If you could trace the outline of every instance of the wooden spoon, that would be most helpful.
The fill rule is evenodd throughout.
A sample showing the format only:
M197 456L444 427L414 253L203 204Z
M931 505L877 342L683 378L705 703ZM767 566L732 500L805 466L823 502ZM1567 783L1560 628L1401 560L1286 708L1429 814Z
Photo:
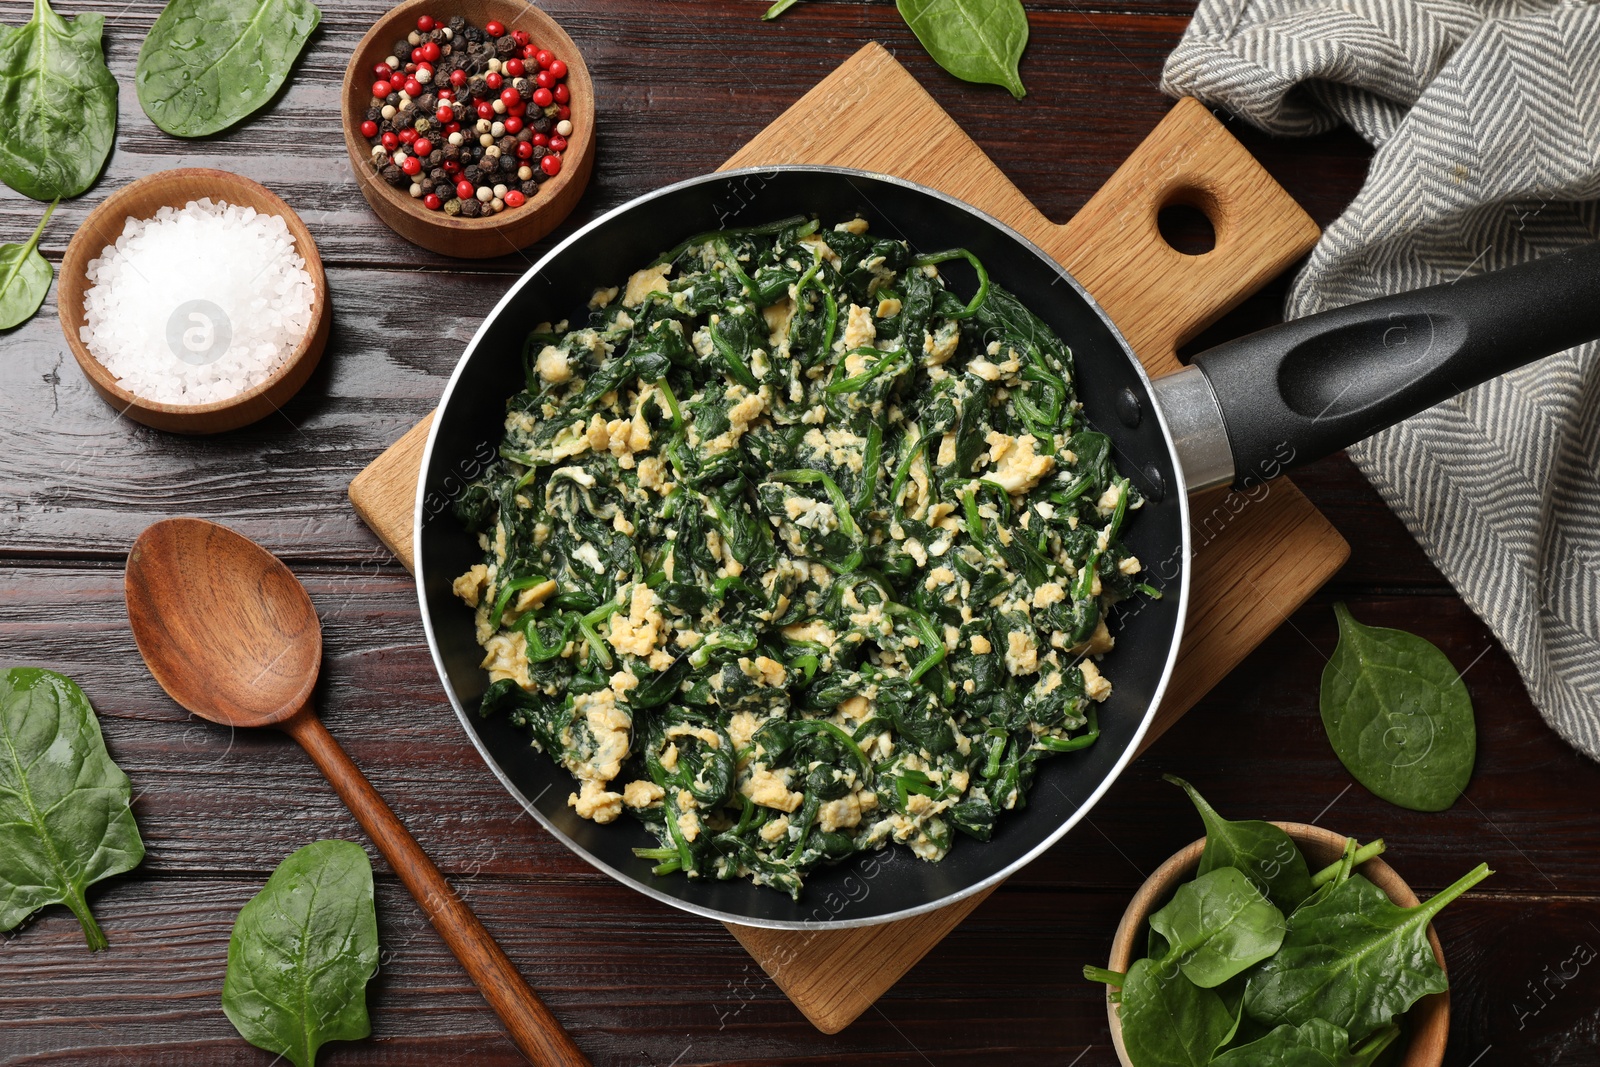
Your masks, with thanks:
M588 1061L476 917L313 713L311 695L320 667L322 645L319 618L303 586L279 559L252 541L218 524L180 517L157 522L142 533L130 552L125 579L126 601L134 638L153 676L175 701L198 716L231 727L275 726L294 737L318 765L488 1001L521 1051L537 1065L588 1065Z

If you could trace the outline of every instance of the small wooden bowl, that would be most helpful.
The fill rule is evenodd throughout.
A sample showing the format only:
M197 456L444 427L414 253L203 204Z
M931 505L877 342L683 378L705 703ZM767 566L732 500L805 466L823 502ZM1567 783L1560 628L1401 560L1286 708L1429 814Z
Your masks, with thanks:
M315 244L306 226L284 201L262 185L229 172L203 168L180 168L147 175L112 194L90 214L69 243L61 268L58 295L58 314L68 345L95 390L122 415L154 428L183 434L211 434L253 423L281 407L305 384L319 362L329 336L331 321L326 280ZM206 403L182 405L145 400L124 389L80 339L80 329L85 323L85 295L89 288L87 266L121 235L127 218L151 219L163 205L178 208L206 197L283 218L315 287L311 330L287 360L266 382L228 399Z
M1174 855L1146 880L1129 904L1115 934L1109 969L1124 973L1134 960L1144 955L1148 916L1166 903L1181 882L1193 875L1206 843L1203 837ZM1439 1067L1443 1060L1449 1028L1449 992L1422 997L1404 1016L1406 1027L1405 1044L1396 1067ZM1342 857L1346 838L1314 825L1275 821L1296 842L1314 872ZM1381 859L1371 859L1357 869L1399 906L1414 907L1420 902L1404 881ZM1113 1044L1123 1067L1133 1067L1124 1048L1118 1005L1110 1000L1108 988L1107 1008ZM1441 944L1431 924L1427 934L1439 966L1445 967Z
M547 235L574 209L589 179L595 155L595 107L593 82L577 46L553 18L523 0L407 0L380 18L359 42L346 69L342 92L343 128L347 151L361 191L379 218L403 238L426 249L458 258L490 258L518 250ZM568 65L573 132L562 155L562 171L540 185L538 194L520 207L473 220L429 210L405 190L388 186L370 162L371 145L358 129L372 101L373 68L389 57L391 44L415 31L419 15L449 18L458 15L481 29L490 21L500 21L508 30L525 30L535 43L552 51Z

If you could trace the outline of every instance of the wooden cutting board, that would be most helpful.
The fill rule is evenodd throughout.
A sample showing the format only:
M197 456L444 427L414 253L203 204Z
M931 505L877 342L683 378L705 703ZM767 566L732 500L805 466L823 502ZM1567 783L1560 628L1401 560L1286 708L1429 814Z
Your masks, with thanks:
M869 43L729 159L722 169L789 163L845 165L908 178L958 197L1017 229L1062 263L1111 316L1153 377L1178 369L1175 349L1293 263L1316 242L1319 228L1209 112L1195 100L1181 100L1074 219L1060 226L1044 217L886 50ZM1194 503L1191 605L1180 656L1162 705L1144 743L1147 747L1274 630L1343 564L1350 550L1338 533L1286 478L1250 494L1215 494ZM823 1032L836 1032L852 1022L986 898L986 892L924 916L868 928L792 932L729 925L729 930L806 1016ZM407 567L411 567L415 491L430 415L352 480L349 494L357 511ZM1157 232L1156 212L1173 203L1193 204L1208 215L1217 237L1214 249L1198 257L1180 254Z

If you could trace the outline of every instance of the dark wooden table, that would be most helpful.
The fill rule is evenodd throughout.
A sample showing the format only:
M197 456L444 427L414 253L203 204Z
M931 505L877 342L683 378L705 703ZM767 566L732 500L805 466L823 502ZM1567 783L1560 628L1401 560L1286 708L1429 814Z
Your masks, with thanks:
M104 11L108 59L122 89L117 149L97 187L59 210L42 243L57 263L74 228L100 199L135 177L180 164L226 167L266 183L293 204L316 235L331 283L335 323L324 365L282 415L240 432L194 441L119 421L90 389L62 341L52 296L35 320L0 337L0 648L7 663L49 666L77 678L96 704L111 751L131 777L148 854L142 867L91 892L112 949L90 956L69 913L54 906L0 940L0 1060L13 1064L266 1064L270 1058L239 1039L218 1006L233 916L287 852L320 837L364 838L305 756L280 735L231 734L185 715L147 675L127 630L120 581L127 547L150 521L192 513L229 524L283 555L308 584L322 616L328 645L319 704L328 723L597 1063L1113 1064L1101 991L1080 979L1081 964L1104 961L1116 920L1141 878L1200 830L1190 807L1160 773L1189 777L1227 814L1311 821L1364 838L1386 836L1395 866L1425 896L1484 859L1498 872L1438 923L1455 984L1449 1065L1600 1065L1600 962L1571 971L1575 947L1600 945L1600 772L1542 724L1507 657L1346 459L1327 459L1295 477L1355 548L1336 580L1127 772L1079 830L1005 886L856 1024L835 1037L817 1034L721 928L624 890L571 855L509 801L458 728L428 659L409 578L348 508L348 480L430 408L479 319L541 249L491 262L454 263L405 244L377 223L358 193L339 139L336 93L348 51L384 6L379 0L325 0L324 21L287 91L246 126L203 142L173 140L144 118L132 89L135 54L161 5L153 0L60 0L61 12ZM1031 0L1026 101L952 80L930 62L887 3L806 2L774 25L757 21L765 0L552 0L547 4L585 51L601 96L596 178L570 227L656 185L710 170L867 39L882 40L1048 215L1069 218L1169 106L1155 82L1192 9L1191 0ZM1412 629L1437 643L1464 673L1478 712L1479 763L1469 791L1450 811L1425 816L1393 808L1352 783L1327 745L1316 711L1317 680L1335 639L1331 603L1343 598L1364 621ZM383 966L370 991L374 1038L326 1048L326 1064L519 1063L515 1050L404 891L376 857ZM1369 151L1349 133L1290 143L1236 132L1323 225L1359 188ZM1218 339L1278 319L1282 283L1210 331ZM23 240L38 218L38 205L0 189L0 240ZM3 0L0 22L25 22L30 4Z

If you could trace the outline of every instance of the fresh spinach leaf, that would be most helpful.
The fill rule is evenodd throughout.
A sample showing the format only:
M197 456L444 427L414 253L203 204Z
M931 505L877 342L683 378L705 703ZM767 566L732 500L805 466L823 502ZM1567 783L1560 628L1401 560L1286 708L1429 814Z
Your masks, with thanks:
M1459 673L1437 647L1420 637L1400 630L1366 626L1353 619L1344 603L1335 604L1341 638L1322 676L1320 702L1323 724L1338 758L1358 781L1381 798L1411 810L1437 811L1449 808L1466 787L1474 765L1476 736L1471 701Z
M1286 925L1282 912L1266 899L1244 873L1233 867L1222 867L1179 886L1171 902L1150 917L1150 926L1168 942L1167 955L1195 985L1209 989L1220 985L1276 952L1284 940Z
M221 131L258 110L276 94L321 18L321 11L307 0L171 0L155 23L140 50L136 70L136 90L144 111L162 130L180 137L201 137Z
M1400 1033L1398 1027L1392 1025L1378 1032L1356 1050L1351 1049L1347 1033L1340 1027L1321 1019L1312 1019L1300 1027L1280 1026L1258 1040L1230 1049L1213 1062L1213 1067L1369 1067Z
M965 81L1005 86L1017 100L1026 95L1017 67L1029 37L1028 19L1021 0L896 0L898 10L913 33L942 68Z
M134 868L144 857L144 847L130 808L131 790L128 778L108 756L94 711L81 689L65 676L39 668L11 668L0 674L0 931L11 929L39 907L63 902L77 916L92 952L108 945L85 900L85 888L102 879Z
M288 1058L297 1067L313 1067L319 1046L331 1040L356 1040L371 1033L365 1001L366 986L378 967L378 941L371 865L363 848L349 841L325 840L306 845L285 859L269 878L264 888L241 909L231 934L222 999L223 1010L242 1036L254 1045Z
M1141 959L1132 964L1123 981L1120 1008L1124 1046L1134 1067L1203 1067L1211 1063L1216 1050L1231 1039L1239 1020L1215 991L1198 987L1170 962Z
M54 201L26 244L0 244L0 330L12 328L31 318L45 298L53 275L53 267L36 249L45 226L59 201Z
M1293 915L1282 949L1249 977L1244 1004L1248 1014L1262 1023L1301 1026L1318 1017L1340 1026L1357 1042L1388 1025L1421 997L1448 989L1447 977L1435 958L1426 934L1428 924L1445 906L1492 873L1483 863L1458 881L1417 908L1401 908L1362 875L1354 875Z
M105 16L95 13L78 14L70 24L54 12L46 0L34 0L33 19L18 29L0 27L0 110L6 118L0 125L0 181L23 194L41 201L77 196L93 185L112 148L116 126L117 84L104 63L101 40Z
M1229 821L1220 816L1188 782L1167 774L1166 780L1184 789L1199 812L1206 831L1206 844L1198 869L1199 876L1227 866L1240 870L1284 912L1290 912L1311 894L1312 884L1305 859L1291 838L1279 827L1264 821Z

